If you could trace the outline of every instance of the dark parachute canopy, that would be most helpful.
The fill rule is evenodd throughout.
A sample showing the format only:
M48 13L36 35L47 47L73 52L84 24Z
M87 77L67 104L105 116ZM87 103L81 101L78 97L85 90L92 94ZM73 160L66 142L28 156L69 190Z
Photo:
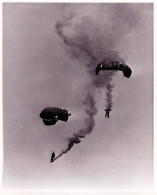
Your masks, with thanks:
M68 113L68 111L66 109L54 107L49 107L45 108L45 109L41 111L40 116L43 120L43 123L48 126L51 125L55 125L58 120L61 120L67 122L68 119L71 114L72 113Z
M98 64L98 65L95 71L96 75L98 75L100 70L118 70L123 71L124 76L128 78L131 76L132 70L131 71L130 67L123 63L118 60L114 59L106 59L106 60Z

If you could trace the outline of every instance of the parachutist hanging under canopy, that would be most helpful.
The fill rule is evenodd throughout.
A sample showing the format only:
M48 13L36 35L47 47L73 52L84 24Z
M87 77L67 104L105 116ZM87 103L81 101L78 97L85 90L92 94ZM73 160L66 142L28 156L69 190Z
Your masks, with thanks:
M112 110L109 108L104 110L106 111L106 113L105 117L109 118L109 112Z
M48 126L51 125L55 125L58 120L63 120L61 121L67 122L69 117L72 114L67 112L69 111L66 110L66 109L54 107L49 107L45 108L45 109L41 111L40 116L43 120L43 123Z
M55 153L53 152L51 156L51 161L49 162L53 162L55 157Z

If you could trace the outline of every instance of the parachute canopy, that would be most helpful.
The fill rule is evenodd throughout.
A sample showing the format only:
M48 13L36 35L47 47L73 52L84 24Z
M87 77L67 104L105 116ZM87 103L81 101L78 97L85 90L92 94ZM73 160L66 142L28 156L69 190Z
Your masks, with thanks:
M61 120L67 122L68 119L71 114L72 113L68 113L68 111L66 109L54 107L49 107L45 108L45 109L41 111L40 116L43 119L43 123L46 125L55 125L58 120Z
M131 76L132 70L131 71L130 67L123 63L118 60L114 59L106 59L106 60L98 64L98 65L95 71L96 75L98 75L100 70L118 70L123 71L124 76L128 78Z

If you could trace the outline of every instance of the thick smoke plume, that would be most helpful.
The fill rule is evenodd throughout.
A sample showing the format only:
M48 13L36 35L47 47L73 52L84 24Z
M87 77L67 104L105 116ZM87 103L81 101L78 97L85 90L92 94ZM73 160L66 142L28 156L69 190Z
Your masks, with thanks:
M107 103L106 107L113 107L112 95L113 85L111 84L113 75L117 72L109 71L104 71L103 74L95 75L95 69L98 63L105 60L105 58L114 58L122 60L119 56L118 53L113 50L115 40L112 34L106 31L106 33L100 30L101 26L94 22L88 17L77 17L77 15L72 14L67 18L62 20L56 23L56 31L59 36L62 40L64 44L65 49L73 60L73 58L85 63L79 65L85 67L88 74L90 75L91 81L90 85L87 88L87 93L86 98L83 104L86 108L85 110L87 117L85 121L86 126L75 134L70 138L68 138L68 145L66 149L62 151L60 155L55 158L55 160L61 156L66 153L72 148L74 144L80 143L80 138L84 138L86 134L91 133L93 129L95 124L94 117L97 111L95 104L95 97L96 89L101 89L105 90L106 86L106 97Z

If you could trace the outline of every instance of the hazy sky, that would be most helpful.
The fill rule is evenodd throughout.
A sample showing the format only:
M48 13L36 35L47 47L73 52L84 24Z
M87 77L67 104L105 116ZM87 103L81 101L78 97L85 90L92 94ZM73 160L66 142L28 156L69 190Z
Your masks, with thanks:
M153 4L105 4L68 4L44 4L4 3L3 8L3 28L4 32L3 43L3 58L4 130L4 154L3 187L8 188L16 188L67 189L92 189L142 188L151 186L153 173L153 105ZM121 58L132 70L132 75L129 79L123 76L122 72L117 72L113 75L109 72L102 72L97 76L94 71L98 63L108 56ZM48 127L44 125L38 114L47 106L63 107L69 110L72 115L67 123L59 121L55 126ZM64 154L53 163L49 163L52 149L58 155L68 147L68 140L79 134L83 130L85 138L80 139L81 143L75 144L68 153ZM105 118L104 110L106 106L106 86L109 81L113 85L112 98L113 104L110 119Z

